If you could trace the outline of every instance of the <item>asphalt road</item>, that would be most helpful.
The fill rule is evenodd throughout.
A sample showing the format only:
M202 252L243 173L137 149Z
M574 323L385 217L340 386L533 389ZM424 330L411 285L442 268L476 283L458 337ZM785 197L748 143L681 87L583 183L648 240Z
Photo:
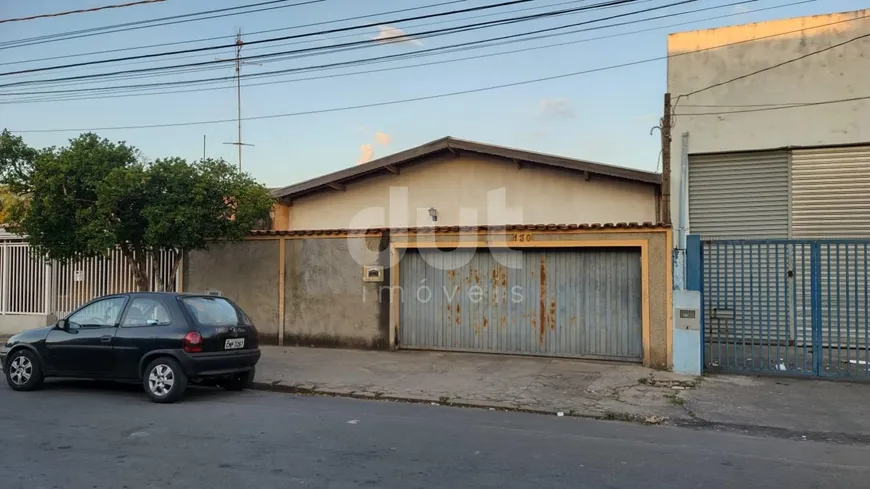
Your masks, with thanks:
M49 383L44 390L32 393L14 393L4 383L0 387L0 487L5 489L32 488L96 489L173 488L375 488L398 489L425 488L671 488L865 488L870 477L870 448L758 437L721 432L470 409L259 392L230 393L215 389L193 390L182 404L153 405L139 388L76 382Z

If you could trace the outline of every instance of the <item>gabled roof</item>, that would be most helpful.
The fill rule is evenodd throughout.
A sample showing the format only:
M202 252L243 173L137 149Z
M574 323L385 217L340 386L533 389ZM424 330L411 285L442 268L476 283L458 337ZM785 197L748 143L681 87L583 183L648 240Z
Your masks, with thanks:
M448 152L456 154L469 153L495 157L511 160L521 165L536 165L594 175L598 175L656 185L661 183L661 174L593 162L510 148L453 138L445 137L407 150L306 181L272 191L272 195L279 198L293 198L326 189L343 188L343 185L355 180L386 173L398 173L400 167L429 157Z

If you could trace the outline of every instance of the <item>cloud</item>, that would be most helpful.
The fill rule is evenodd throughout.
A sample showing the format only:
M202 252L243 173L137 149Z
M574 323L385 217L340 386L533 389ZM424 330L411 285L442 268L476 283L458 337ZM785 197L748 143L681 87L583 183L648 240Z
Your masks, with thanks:
M572 118L575 114L574 110L569 100L564 98L555 98L553 99L544 99L540 101L539 106L541 115L545 117L556 118Z
M410 44L417 46L421 46L424 44L420 40L407 35L402 29L387 25L379 26L380 32L373 38L380 43L385 44L399 43Z
M364 144L360 146L360 155L358 159L357 164L363 164L368 162L372 160L374 154L374 150L372 144Z
M376 142L381 145L386 146L390 144L392 137L388 134L381 132L376 132L374 137Z
M744 13L749 12L750 9L743 5L738 5L734 7L734 11L738 13Z

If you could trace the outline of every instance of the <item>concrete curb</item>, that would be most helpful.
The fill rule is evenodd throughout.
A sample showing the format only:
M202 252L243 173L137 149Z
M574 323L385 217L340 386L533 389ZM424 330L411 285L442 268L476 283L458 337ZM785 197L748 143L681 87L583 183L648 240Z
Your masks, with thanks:
M483 409L495 411L516 412L552 416L558 416L557 411L535 408L529 408L502 402L473 401L452 401L448 399L440 398L400 396L383 395L378 393L364 392L359 392L348 390L338 390L320 389L313 385L286 385L279 382L254 382L251 387L256 390L312 396L340 397L367 400L437 405L450 407ZM599 420L628 422L650 426L662 424L667 421L666 417L656 422L648 422L649 417L612 412L603 414L575 412L563 412L563 416Z
M709 421L694 417L674 419L660 418L655 422L646 421L652 417L611 412L604 414L576 412L564 412L564 417L626 422L648 426L668 425L668 426L749 434L799 441L809 441L861 445L870 445L870 435L812 431L797 431L759 425L749 425ZM472 402L461 401L455 402L448 400L425 397L393 396L367 392L358 392L350 390L337 390L321 389L309 384L287 385L276 382L254 382L251 387L256 390L311 396L341 397L354 399L436 405L449 407L468 408L508 412L517 412L551 416L558 415L555 411L511 405L507 403L482 401Z

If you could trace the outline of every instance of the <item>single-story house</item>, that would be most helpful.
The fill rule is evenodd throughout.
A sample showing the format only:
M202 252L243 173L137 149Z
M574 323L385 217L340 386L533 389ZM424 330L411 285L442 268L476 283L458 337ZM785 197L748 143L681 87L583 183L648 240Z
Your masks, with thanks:
M264 343L382 349L430 349L617 360L664 368L671 367L671 235L669 227L658 224L660 174L448 138L425 145L272 192L280 201L271 230L254 231L244 242L220 244L185 257L181 287L185 291L211 291L234 299L253 317Z
M273 227L278 230L299 229L348 229L392 227L566 223L619 222L658 222L661 174L446 137L411 149L272 191L282 204L276 208Z

